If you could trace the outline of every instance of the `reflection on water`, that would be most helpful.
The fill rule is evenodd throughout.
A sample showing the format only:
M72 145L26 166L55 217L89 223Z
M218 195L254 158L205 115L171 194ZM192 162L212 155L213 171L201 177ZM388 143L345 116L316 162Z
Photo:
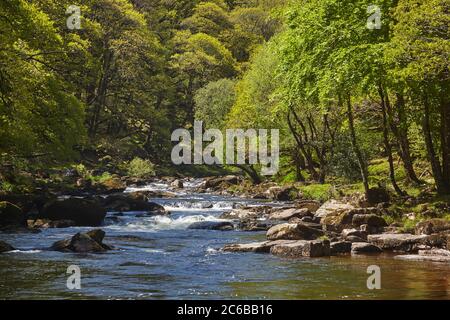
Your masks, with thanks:
M10 243L22 251L0 255L0 299L214 299L426 299L450 299L450 287L449 282L450 268L449 264L396 260L388 255L321 258L288 259L262 254L241 254L223 253L217 250L228 243L259 241L264 239L264 233L228 232L186 229L191 221L216 220L221 213L244 200L216 196L183 194L182 198L156 200L173 211L170 219L166 217L150 218L131 213L116 218L120 220L103 227L107 234L105 242L114 246L117 250L102 254L73 254L54 252L46 250L53 242L70 236L87 228L49 229L39 234L0 234L0 239ZM73 264L79 265L82 272L82 290L71 291L66 288L67 267ZM378 265L381 269L381 290L367 290L366 282L369 275L366 271L369 265Z

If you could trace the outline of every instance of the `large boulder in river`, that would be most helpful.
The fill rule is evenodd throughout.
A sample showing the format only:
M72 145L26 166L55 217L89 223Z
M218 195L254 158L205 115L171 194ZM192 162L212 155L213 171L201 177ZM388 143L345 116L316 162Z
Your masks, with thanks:
M351 253L354 254L358 254L377 253L381 253L382 251L382 249L372 244L364 242L353 242L351 248Z
M277 240L275 241L269 241L257 242L242 244L229 244L224 246L223 251L228 252L244 252L265 253L269 253L271 248L276 245L297 242L294 240Z
M89 253L95 253L104 252L113 248L103 243L105 232L100 229L96 229L85 233L78 233L71 238L55 242L50 249L57 251L66 252Z
M422 246L429 245L432 240L431 236L423 235L401 234L379 234L375 235L368 235L368 242L377 246L385 250L397 251L404 252L413 252L419 250Z
M450 221L443 219L430 219L432 220L428 220L417 223L415 230L416 235L430 235L434 233L446 232L450 232Z
M274 211L269 215L269 219L274 220L281 220L288 221L293 218L302 218L306 216L312 216L312 215L309 210L310 209L304 208L299 209L297 208L290 208L286 209L283 209Z
M16 249L7 243L3 241L0 241L0 253L1 253L12 251Z
M266 235L268 240L312 240L324 235L324 231L309 226L304 223L290 224L292 223L285 223L284 224L280 224L274 226L268 230Z
M330 242L327 240L322 241L318 240L311 241L305 240L296 240L298 241L287 242L275 245L271 247L270 252L275 255L293 258L304 257L317 257L330 256Z
M25 216L24 215L22 210L17 206L9 202L3 201L4 202L0 202L0 227L21 225L24 221Z
M147 201L138 194L115 194L108 197L104 200L103 205L110 211L124 212L131 211L143 211L161 215L167 214L163 206L156 203Z
M231 175L227 175L229 176L220 177L216 177L210 178L205 181L201 187L203 189L213 189L211 190L223 189L232 185L235 185L239 183L239 179L237 176Z
M324 218L330 215L336 216L342 213L346 212L355 208L352 204L343 202L336 200L332 199L324 203L315 213L315 217L322 218Z
M74 221L77 226L97 226L101 225L106 215L106 210L100 206L97 202L78 198L68 198L70 199L56 200L50 202L45 205L39 218L52 220L69 220Z
M189 228L187 229L193 229L212 230L229 231L234 229L234 227L232 223L227 221L201 221L193 223L187 227Z
M178 189L182 189L184 186L183 181L179 179L177 179L173 181L170 185L172 187Z
M335 242L331 242L330 247L331 255L337 255L350 253L352 248L352 242L346 241L337 241Z

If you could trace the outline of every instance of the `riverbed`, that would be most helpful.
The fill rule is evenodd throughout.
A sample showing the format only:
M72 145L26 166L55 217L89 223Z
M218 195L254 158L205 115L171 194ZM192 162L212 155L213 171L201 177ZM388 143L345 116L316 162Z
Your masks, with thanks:
M217 221L222 213L240 205L262 205L268 203L248 199L190 192L200 182L194 180L181 191L177 192L175 198L150 200L164 206L171 214L167 216L144 217L140 212L127 212L122 215L109 211L102 229L107 233L104 242L114 246L115 250L102 254L85 254L63 253L46 250L53 242L93 228L44 229L41 233L0 234L0 239L9 243L20 250L0 255L0 299L263 299L450 299L450 264L398 260L387 254L372 256L349 256L318 258L287 259L267 254L243 253L225 253L219 250L226 244L260 241L265 239L265 232L198 230L187 229L189 225L198 221ZM381 289L371 290L367 288L367 267L375 264L381 268ZM81 290L69 290L66 285L69 265L78 265L81 270ZM153 183L144 187L125 191L148 190L166 190L170 187L164 183ZM270 203L276 206L284 203Z

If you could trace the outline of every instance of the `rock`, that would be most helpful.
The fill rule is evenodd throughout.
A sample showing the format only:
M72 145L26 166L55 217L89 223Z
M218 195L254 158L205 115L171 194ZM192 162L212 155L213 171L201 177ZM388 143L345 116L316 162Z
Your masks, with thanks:
M106 210L100 206L97 202L76 198L70 198L63 200L56 200L46 204L38 218L53 220L71 220L75 222L76 226L97 226L101 225L106 215Z
M312 241L304 240L298 240L296 241L283 243L272 246L270 250L271 254L287 257L297 258L298 257L317 257L330 256L330 244L328 240L323 241L317 240Z
M239 183L239 179L237 176L231 175L227 175L229 176L209 178L205 181L201 187L203 189L210 189L214 190L221 189L228 187L232 185L235 185Z
M254 231L252 232L259 231L266 231L268 230L276 224L277 224L277 221L271 221L265 220L263 221L255 219L245 219L240 221L238 225L238 229L242 231Z
M432 219L430 220L424 221L417 223L416 227L415 228L415 234L418 235L430 235L434 233L444 232L446 231L450 231L450 221L448 221L444 219Z
M348 235L345 239L345 240L353 243L356 242L367 242L366 239L364 239L360 237L353 235L349 236Z
M109 193L112 192L123 192L126 188L126 183L122 181L120 177L116 175L112 175L110 179L106 179L108 180L102 182L101 186L105 189L105 191Z
M294 242L296 241L282 240L279 240L275 241L270 241L258 242L243 244L234 244L226 245L223 249L223 251L228 252L246 252L265 253L269 253L271 248L276 245L286 243Z
M341 234L344 239L351 236L355 236L362 239L367 240L367 236L368 236L367 232L355 229L344 229Z
M330 246L331 254L332 255L344 254L349 253L351 252L352 244L352 242L346 241L338 241L336 242L331 242Z
M212 230L216 230L227 231L234 230L234 226L231 222L223 221L199 221L201 222L196 222L188 226L188 229L197 229Z
M300 200L302 201L297 201L294 206L300 209L306 208L307 209L311 212L314 213L321 207L321 203L319 201L311 200Z
M433 248L435 249L425 250L419 250L418 254L424 256L428 255L441 256L445 256L450 257L450 251L448 250L443 249L439 249Z
M388 202L390 201L390 197L388 191L384 188L371 188L368 192L368 194L367 199L370 204L375 204Z
M346 211L337 211L333 213L329 213L326 217L321 218L320 222L323 226L326 231L342 232L342 230L347 229L352 227L352 217L353 217L349 210L344 210Z
M100 252L104 252L113 248L103 243L105 233L102 229L97 229L84 233L78 233L71 238L55 242L52 246L51 249L56 251L67 252L87 253L92 252L96 253Z
M371 253L381 253L382 251L382 249L375 245L363 242L353 242L351 248L351 252L352 254Z
M295 217L301 218L307 216L313 216L307 208L298 209L296 208L291 208L289 209L285 209L273 212L269 215L269 219L274 220L283 220L287 221Z
M9 202L3 201L4 202L0 202L0 227L11 226L15 226L23 224L25 217L21 209L17 206Z
M3 241L0 241L0 253L1 253L12 251L16 249L7 243Z
M431 252L434 250L426 250L428 251L432 251L428 253L424 253L423 251L419 251L419 254L409 255L398 255L393 258L403 260L422 261L435 262L450 263L450 251L444 250L447 252Z
M28 219L27 224L29 228L66 228L76 226L76 222L72 220L57 220L53 221L48 219L38 219L36 220L29 220Z
M268 230L266 235L269 240L312 240L324 235L324 232L311 227L305 224L301 223L295 224L286 223L282 224L276 225Z
M137 194L118 194L107 197L102 204L110 211L117 211L121 212L134 211L142 211L149 212L160 215L168 214L165 210L163 206L153 202L149 202L143 199L143 195Z
M331 214L332 215L336 216L344 212L351 210L355 208L354 206L348 203L341 202L333 199L326 202L318 209L317 210L314 215L315 217L324 218Z
M182 189L184 187L183 182L179 179L177 179L173 181L170 185L172 187L178 189Z
M299 198L299 191L294 187L285 187L273 186L275 187L270 187L267 191L269 198L274 200L281 201L291 201Z
M376 235L368 235L368 242L378 246L384 250L398 251L405 252L413 252L418 250L421 245L425 245L430 242L429 236L425 235L399 234L380 234Z
M268 206L259 206L255 207L247 207L234 209L230 212L226 212L222 214L219 218L222 219L237 219L241 220L248 219L258 219L266 217L268 213L272 208Z
M358 226L366 224L367 225L371 227L382 227L387 226L387 224L385 220L381 217L374 214L354 214L352 219L352 223L354 226Z

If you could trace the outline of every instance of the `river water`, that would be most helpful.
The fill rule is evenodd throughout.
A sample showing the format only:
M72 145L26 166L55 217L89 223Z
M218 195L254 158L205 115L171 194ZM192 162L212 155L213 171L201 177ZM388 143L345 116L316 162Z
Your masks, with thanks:
M213 221L222 213L239 204L252 205L263 204L250 200L232 197L190 193L189 189L200 182L194 181L175 198L150 200L161 204L171 212L170 216L143 217L137 212L130 212L118 217L109 212L102 229L106 232L105 243L113 245L116 249L103 254L78 254L54 252L45 250L54 242L92 228L46 229L37 234L0 234L0 239L9 243L20 250L0 255L0 299L450 299L450 264L396 260L389 255L318 258L287 259L265 254L241 253L224 253L218 250L226 244L265 240L265 232L193 230L187 228L192 222L208 220ZM371 265L378 265L381 269L381 290L371 290L367 289L367 268ZM68 265L78 265L81 270L81 290L67 290ZM165 190L169 187L163 183L154 183L138 190Z

